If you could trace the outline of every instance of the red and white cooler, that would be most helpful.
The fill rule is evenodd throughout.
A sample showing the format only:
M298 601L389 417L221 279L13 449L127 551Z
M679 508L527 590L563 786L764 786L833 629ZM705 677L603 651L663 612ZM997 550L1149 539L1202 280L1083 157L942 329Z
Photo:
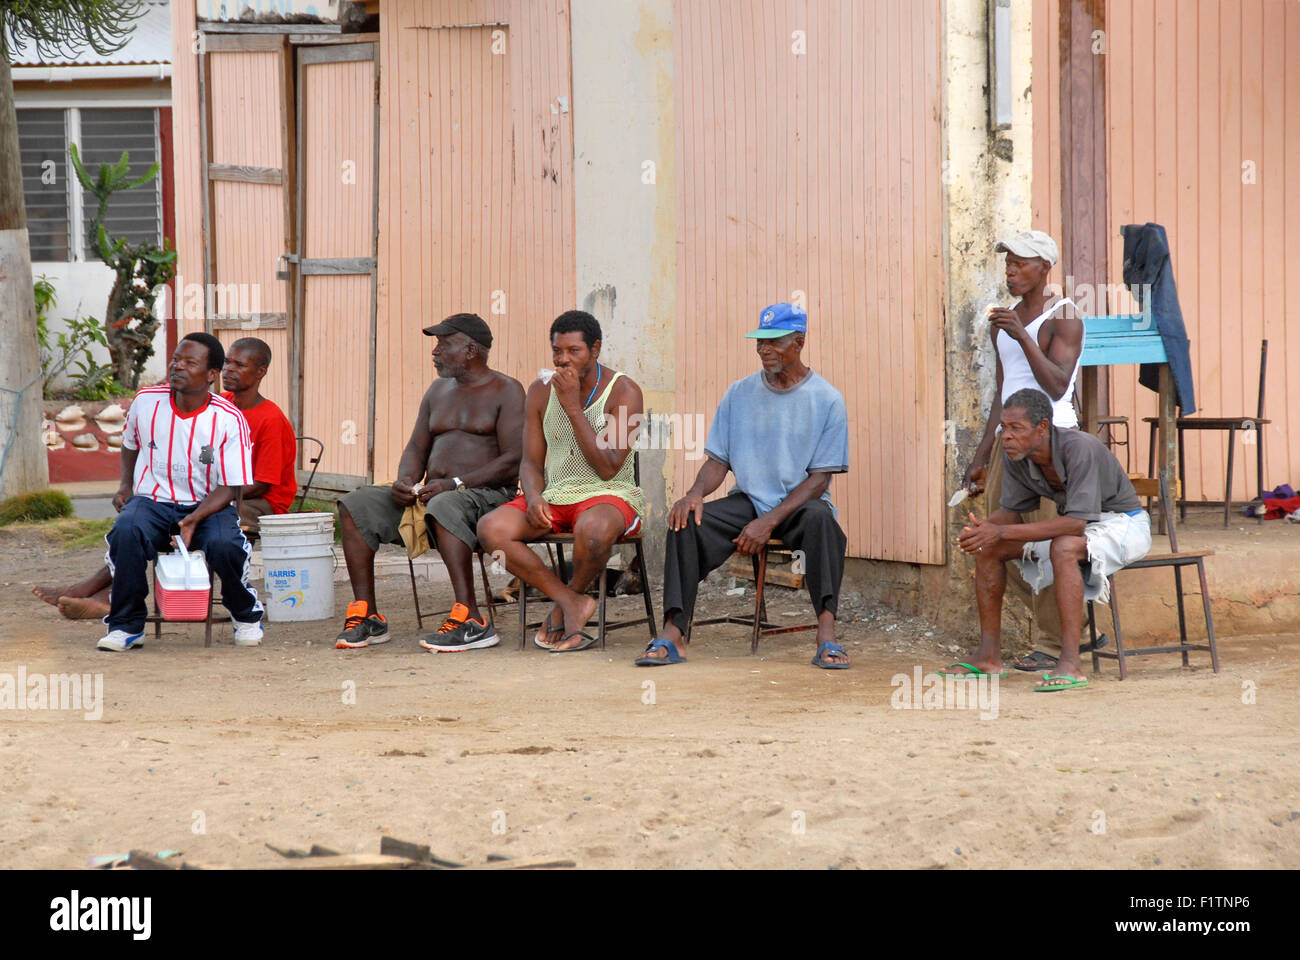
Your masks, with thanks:
M204 621L208 615L211 593L211 579L202 551L188 551L179 535L174 539L180 553L164 554L157 556L155 568L156 596L160 613L165 621Z

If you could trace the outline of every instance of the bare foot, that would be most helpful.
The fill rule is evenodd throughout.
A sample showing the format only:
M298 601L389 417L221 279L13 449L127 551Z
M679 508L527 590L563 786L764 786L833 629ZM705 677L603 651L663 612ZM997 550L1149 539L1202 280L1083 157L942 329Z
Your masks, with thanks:
M64 596L60 598L57 604L60 613L66 618L73 620L101 620L110 613L110 605L94 597L86 598Z
M563 621L560 626L555 626L554 613L559 609L557 605L552 607L544 621L535 638L535 644L545 649L554 649L556 643L561 639L564 634Z
M33 585L31 591L36 597L53 606L58 606L59 597L67 595L66 588L51 587L47 588L37 585Z
M582 631L597 608L597 599L585 595L580 595L572 607L563 606L564 614L564 623L563 630L565 636ZM566 642L556 644L553 649L559 651L571 649L585 642L581 636L573 636Z

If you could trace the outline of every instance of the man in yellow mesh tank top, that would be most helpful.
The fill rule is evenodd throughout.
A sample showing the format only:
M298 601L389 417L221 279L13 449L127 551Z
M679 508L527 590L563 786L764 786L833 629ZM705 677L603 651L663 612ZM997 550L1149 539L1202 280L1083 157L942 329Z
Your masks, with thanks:
M508 571L556 601L534 640L536 645L559 653L587 649L598 639L583 631L597 604L584 592L602 572L617 540L640 529L645 499L634 478L634 461L629 451L636 440L635 431L606 429L608 423L639 424L643 409L642 391L633 380L600 364L601 328L592 314L574 310L558 316L550 330L555 374L533 382L526 395L523 458L519 469L522 495L480 519L477 532L481 543L490 551L502 551ZM552 532L573 532L573 574L568 585L555 576L526 543Z

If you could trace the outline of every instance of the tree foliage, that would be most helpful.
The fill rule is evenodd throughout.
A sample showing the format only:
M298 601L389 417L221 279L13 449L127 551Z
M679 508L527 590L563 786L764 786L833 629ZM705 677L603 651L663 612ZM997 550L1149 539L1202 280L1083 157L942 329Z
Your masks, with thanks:
M72 59L80 49L88 46L103 57L124 47L134 28L134 21L144 14L145 8L141 0L0 0L0 53L8 60L11 56L6 37L11 37L19 44L31 43L42 60Z
M161 248L150 241L130 245L125 238L112 239L103 224L111 197L116 192L135 188L149 182L158 172L160 166L156 162L141 177L128 179L129 153L124 151L116 164L101 164L93 179L82 163L74 143L70 152L75 172L83 187L98 199L98 207L92 225L100 258L116 273L106 312L104 328L115 378L120 385L133 390L137 388L147 361L154 353L153 338L161 323L154 312L155 292L175 276L176 251L170 249L165 238Z

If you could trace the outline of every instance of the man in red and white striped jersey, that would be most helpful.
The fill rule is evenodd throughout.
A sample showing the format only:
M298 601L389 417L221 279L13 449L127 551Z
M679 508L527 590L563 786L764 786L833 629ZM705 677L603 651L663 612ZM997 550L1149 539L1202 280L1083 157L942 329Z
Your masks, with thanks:
M242 412L230 401L210 393L224 363L224 348L210 333L192 333L180 342L169 363L167 384L139 390L128 412L122 440L122 484L112 502L121 513L106 539L109 545L106 560L113 574L107 635L98 642L98 649L120 651L140 645L147 614L147 564L178 533L188 548L200 549L222 583L223 602L233 615L236 645L253 646L262 642L262 605L249 580L249 544L239 528L233 487L252 484L251 433Z

